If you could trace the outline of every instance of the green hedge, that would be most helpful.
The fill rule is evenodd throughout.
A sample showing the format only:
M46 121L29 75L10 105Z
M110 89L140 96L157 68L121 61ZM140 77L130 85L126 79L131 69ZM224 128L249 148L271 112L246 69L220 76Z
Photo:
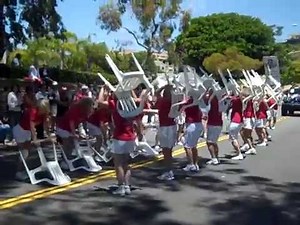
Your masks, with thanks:
M59 82L77 83L92 84L99 84L103 83L99 77L96 73L84 72L78 72L74 71L62 70L55 68L49 68L48 71L50 78ZM13 79L22 79L28 75L28 69L22 68L23 67L16 68L7 66L2 64L0 67L0 77L2 78ZM111 74L108 74L102 71L101 73L107 80L113 84L116 84L117 81L115 76Z

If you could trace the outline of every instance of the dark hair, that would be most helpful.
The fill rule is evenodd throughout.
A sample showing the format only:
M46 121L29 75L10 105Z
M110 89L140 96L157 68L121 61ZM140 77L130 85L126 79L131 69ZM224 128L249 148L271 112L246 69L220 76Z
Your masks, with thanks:
M21 58L21 54L19 53L17 53L15 57L19 59Z

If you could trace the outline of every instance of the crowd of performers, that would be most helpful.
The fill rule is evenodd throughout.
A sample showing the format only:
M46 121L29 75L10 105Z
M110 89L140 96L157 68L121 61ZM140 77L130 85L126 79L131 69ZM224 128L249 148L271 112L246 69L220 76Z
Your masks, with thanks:
M211 165L220 165L218 139L222 131L223 123L223 113L220 109L220 102L213 93L212 89L208 90L203 99L207 107L203 109L197 105L185 108L180 118L175 119L169 117L169 112L172 106L172 85L167 85L156 90L154 96L148 97L141 115L130 119L121 117L117 109L118 102L116 96L106 86L102 86L96 99L85 97L73 102L63 115L56 122L56 135L68 158L73 158L74 141L80 139L78 129L81 124L86 124L89 136L96 138L95 149L100 152L101 147L108 148L110 146L119 187L113 194L122 195L130 194L130 184L131 170L129 165L131 152L135 149L136 139L143 140L145 129L143 122L143 116L157 116L158 120L157 126L158 130L156 139L157 151L161 151L163 155L164 169L158 179L163 180L171 180L175 179L174 172L172 150L181 141L186 151L186 159L187 163L183 170L187 172L199 172L199 157L197 147L200 137L204 135L211 158L206 164ZM244 87L238 96L229 95L223 97L230 103L229 107L231 112L229 130L230 140L235 151L232 160L244 160L244 154L257 154L256 147L267 146L271 138L267 128L274 128L276 121L276 115L277 105L274 99L267 95L259 100L249 97L251 93L249 88ZM28 101L20 121L13 129L13 136L24 157L28 157L32 145L38 145L36 130L36 126L44 123L44 129L50 137L51 122L49 100L42 99L35 101ZM132 93L138 105L146 91L140 90ZM255 144L252 134L254 130L259 138ZM20 161L19 172L24 174L24 169ZM187 105L194 99L188 98L185 104ZM107 146L110 140L112 145ZM242 141L238 140L240 134ZM245 97L249 100L244 101Z

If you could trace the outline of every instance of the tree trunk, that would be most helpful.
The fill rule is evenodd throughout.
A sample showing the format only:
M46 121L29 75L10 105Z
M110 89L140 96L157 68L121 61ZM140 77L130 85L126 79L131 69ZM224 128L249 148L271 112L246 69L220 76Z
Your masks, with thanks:
M3 1L0 1L1 2L0 5L0 57L1 59L4 53L6 48L5 44L6 42L6 40L5 26L4 19L5 21L4 12L4 5Z

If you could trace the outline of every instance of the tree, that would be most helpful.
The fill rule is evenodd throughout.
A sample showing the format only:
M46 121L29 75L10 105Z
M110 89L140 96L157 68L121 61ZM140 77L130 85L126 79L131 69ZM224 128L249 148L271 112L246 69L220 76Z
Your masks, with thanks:
M300 60L296 60L296 61L291 62L290 66L288 67L286 72L282 74L281 80L284 85L289 84L299 84L300 82Z
M28 38L35 37L35 38L42 37L49 34L51 32L56 36L61 35L64 30L60 15L56 12L57 0L45 0L41 1L37 0L2 0L0 3L0 54L2 55L7 45L9 48L16 47L19 43L24 44Z
M228 48L233 46L237 47L239 51L252 58L257 59L261 59L263 55L268 55L274 52L275 40L273 36L273 29L261 22L260 19L233 13L227 14L214 14L209 16L196 18L192 19L189 26L177 37L176 44L176 48L178 52L183 52L185 56L185 61L197 67L207 57L214 53L222 53Z
M219 53L215 53L208 57L204 60L203 64L206 70L207 70L211 73L217 74L218 69L224 71L227 69L234 72L240 71L244 69L247 70L253 69L256 70L262 67L263 63L257 59L253 59L239 52L237 48L233 47L225 50L224 54Z
M187 23L190 17L188 12L183 10L180 6L182 2L181 0L158 0L154 1L144 0L138 0L134 1L121 1L117 4L110 3L100 7L98 19L101 28L108 31L108 33L124 29L133 37L138 45L145 49L147 56L143 64L150 58L153 52L161 52L162 50L166 50L167 46L172 42L172 35L178 26L176 22L179 17L181 19L180 24L181 29L185 29L187 27ZM128 11L132 12L139 24L138 31L130 29L123 24L122 17Z

